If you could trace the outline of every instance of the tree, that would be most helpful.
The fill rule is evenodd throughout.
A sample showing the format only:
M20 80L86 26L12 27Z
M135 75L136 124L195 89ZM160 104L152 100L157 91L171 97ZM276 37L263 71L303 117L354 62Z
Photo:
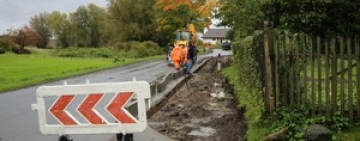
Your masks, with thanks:
M360 33L360 13L359 15L360 0L355 0L351 1L347 0L331 0L327 1L321 0L304 0L300 1L286 0L272 0L267 3L262 7L266 17L269 17L270 20L274 21L274 26L276 27L295 32L302 32L313 35L325 36L328 35L349 34L354 35Z
M89 36L91 31L90 22L90 15L88 10L85 6L82 6L78 7L75 13L73 13L71 18L72 18L73 23L76 28L76 34L75 32L77 42L77 46L82 47L91 45L90 44L90 38Z
M163 38L163 42L168 43L171 41L176 30L187 28L187 24L194 24L198 31L203 31L204 27L208 27L211 23L210 19L213 11L218 5L217 0L199 0L195 1L189 0L157 0L155 7L157 11L156 17L157 29L156 27L157 32L161 34Z
M71 24L68 18L67 14L63 14L58 11L53 11L55 12L50 13L47 23L48 26L55 35L55 37L57 40L57 44L58 44L63 47L67 47L70 46L71 40L70 41Z
M46 23L50 30L50 31L54 32L57 28L58 26L62 21L63 16L61 12L59 11L53 11L53 12L49 14L47 19Z
M94 4L89 4L88 7L90 18L90 46L95 47L99 46L100 43L102 38L102 30L106 30L104 28L105 24L106 26L105 19L107 15L106 11L102 8L99 7ZM105 32L104 34L106 34Z
M109 0L109 8L108 6L110 20L112 21L110 26L113 26L116 35L115 40L120 41L145 41L152 40L155 34L155 10L153 7L155 3L155 0Z
M211 25L211 21L210 19L212 15L215 8L219 6L219 3L215 0L195 0L197 1L189 0L157 0L156 7L157 11L159 11L157 16L157 20L159 25L158 30L161 30L161 28L168 28L165 26L166 27L162 26L170 23L176 25L168 25L171 26L175 26L177 30L178 29L186 27L186 25L191 23L195 25L196 25L197 29L201 30L205 27L209 28L209 25Z
M51 32L48 26L47 25L47 21L49 17L49 14L47 13L40 13L39 15L35 15L35 16L31 18L30 23L31 27L39 34L42 39L38 42L37 42L36 46L40 48L45 48L47 45L51 36Z
M263 29L264 15L262 9L263 4L267 2L269 0L222 0L221 3L219 10L218 9L219 13L214 16L222 21L217 25L222 26L227 26L231 27L236 31L240 32L240 36L246 36L252 34L254 30L261 30ZM229 36L236 38L238 38L236 36L230 35Z
M169 6L163 6L165 11L161 12L158 13L157 24L157 31L162 37L160 42L164 42L161 44L166 44L171 42L173 40L175 32L180 29L182 29L186 28L187 24L192 23L193 23L192 20L191 16L195 18L195 14L198 14L191 11L189 6L185 4L180 4L173 7L171 5ZM196 28L199 30L201 29Z
M26 26L24 26L20 28L9 32L11 38L13 42L19 45L19 47L18 49L14 48L13 49L14 52L21 54L26 52L24 48L29 45L35 45L40 44L38 43L42 41L42 37L38 34L36 30L31 28L32 27Z
M70 19L68 23L67 29L71 31L67 33L70 34L71 42L76 45L82 47L89 46L93 47L97 47L101 45L101 40L105 43L107 42L106 39L102 38L106 33L107 32L101 32L106 30L104 26L107 26L106 20L107 14L105 9L97 6L94 4L89 4L87 7L83 6L78 7L78 8L75 12L70 14Z

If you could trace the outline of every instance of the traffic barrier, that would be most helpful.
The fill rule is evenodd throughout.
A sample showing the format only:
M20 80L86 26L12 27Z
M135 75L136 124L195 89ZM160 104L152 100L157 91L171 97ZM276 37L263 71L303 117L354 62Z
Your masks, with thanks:
M73 88L67 88L70 87L75 87L79 95L85 95L95 90L104 90L103 87L106 87L104 93L96 93L85 96L83 101L78 108L79 112L88 112L83 114L86 118L88 113L98 114L96 110L92 109L91 106L98 106L90 101L101 101L102 97L105 97L109 91L113 93L114 97L106 107L109 112L115 115L115 111L113 112L110 110L116 110L111 108L111 104L119 105L114 102L116 97L125 97L115 93L118 91L124 91L123 86L128 90L134 83L138 83L135 78L131 84L126 83L116 83L90 84L88 81L86 85L76 85L68 86L65 82L63 86L44 86L39 90L40 94L37 98L40 102L32 105L32 109L39 112L41 130L45 134L59 134L61 139L65 139L66 141L70 141L69 134L102 134L117 133L117 138L121 140L123 134L130 133L129 135L132 136L132 133L142 131L145 129L146 123L146 116L149 117L159 109L162 107L161 103L166 103L168 98L170 98L185 82L189 78L185 77L185 69L184 71L171 73L164 75L160 79L150 83L151 84L146 84L148 88L145 93L149 94L149 96L142 96L136 95L144 92L138 91L138 88L131 88L131 90L138 94L124 93L128 101L124 107L127 109L122 109L119 111L128 111L133 117L137 117L136 122L132 122L129 124L125 123L120 119L118 124L115 123L109 120L104 120L103 116L99 116L103 120L89 119L87 124L81 123L75 125L66 126L68 121L64 120L64 124L60 119L60 124L55 125L50 125L46 124L46 118L42 117L45 115L43 96L57 96L59 97L51 108L50 112L52 112L54 117L61 117L61 115L53 114L59 112L67 114L66 107L61 101L67 101L69 106L75 95L70 97L65 94L69 91L73 92ZM210 60L206 59L199 62L199 65L194 65L193 72L197 72L199 70ZM130 124L138 125L142 127L138 129L133 128ZM62 105L63 109L54 109L58 107L56 105ZM142 112L145 107L146 114L137 115ZM93 126L90 124L100 124L101 126ZM138 101L142 101L142 105L138 105ZM53 93L54 89L59 95ZM126 130L120 128L126 126ZM174 83L170 86L168 86L169 83ZM92 88L97 86L97 89ZM139 83L145 83L144 81ZM93 129L96 127L96 130ZM78 121L74 122L78 123Z

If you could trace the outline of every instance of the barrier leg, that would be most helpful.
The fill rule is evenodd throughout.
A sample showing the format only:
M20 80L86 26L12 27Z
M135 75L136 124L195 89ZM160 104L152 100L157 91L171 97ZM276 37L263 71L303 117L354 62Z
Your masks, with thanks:
M69 135L63 135L59 137L59 141L74 141L70 139Z
M123 135L124 134L118 133L120 134L116 134L116 141L122 141Z
M125 137L125 141L133 141L133 134L126 134Z
M118 133L120 134L116 134L116 140L119 141L123 141L122 139L124 138L124 141L129 141L133 141L133 134L127 134L123 135L122 133Z

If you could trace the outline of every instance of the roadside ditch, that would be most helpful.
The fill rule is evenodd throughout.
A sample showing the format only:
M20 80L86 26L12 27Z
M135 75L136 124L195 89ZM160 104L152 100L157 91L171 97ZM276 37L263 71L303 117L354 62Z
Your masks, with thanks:
M226 56L222 57L218 58L213 57L206 61L204 65L196 71L193 75L186 77L182 75L176 76L179 77L183 76L185 80L172 90L168 96L159 103L155 103L156 106L151 108L148 114L149 120L148 125L155 130L162 134L175 140L184 141L245 141L246 125L243 117L243 113L237 108L237 103L232 92L232 87L226 83L226 78L220 74L216 67L219 61L223 66L229 63Z

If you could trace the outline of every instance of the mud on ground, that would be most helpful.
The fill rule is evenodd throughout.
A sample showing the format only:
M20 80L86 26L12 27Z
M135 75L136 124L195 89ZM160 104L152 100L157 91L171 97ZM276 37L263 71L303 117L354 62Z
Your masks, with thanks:
M216 59L214 58L207 63L198 73L192 75L185 85L182 86L169 100L164 107L163 107L149 119L149 126L161 133L175 140L184 141L241 141L245 140L246 125L243 119L243 116L236 107L235 101L231 92L231 87L225 83L225 78L216 72Z

